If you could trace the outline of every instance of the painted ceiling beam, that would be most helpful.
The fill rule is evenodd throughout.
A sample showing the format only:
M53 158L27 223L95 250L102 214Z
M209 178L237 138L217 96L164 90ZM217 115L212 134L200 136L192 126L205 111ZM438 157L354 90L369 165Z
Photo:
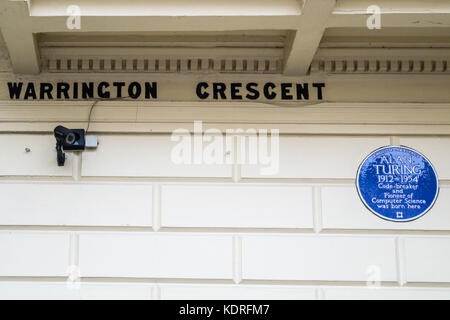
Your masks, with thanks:
M307 0L304 3L300 20L300 25L297 31L292 36L291 41L287 48L284 70L284 74L290 76L301 76L307 73L324 33L327 22L335 6L336 0Z
M35 35L33 32L29 23L29 18L28 5L26 1L4 1L0 3L0 26L2 35L7 46L14 73L19 74L38 74L40 71L40 64L39 51Z
M431 12L422 13L382 12L381 16L381 28L439 28L443 27L450 28L450 12L446 13L429 13ZM351 12L343 12L335 11L328 21L327 28L362 28L367 27L367 22L372 13L362 12L357 13Z

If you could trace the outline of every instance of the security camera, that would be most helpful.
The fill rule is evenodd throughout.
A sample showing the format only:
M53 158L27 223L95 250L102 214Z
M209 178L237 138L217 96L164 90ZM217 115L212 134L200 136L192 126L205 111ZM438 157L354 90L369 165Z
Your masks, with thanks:
M54 130L54 135L56 139L57 160L58 166L64 166L65 162L65 155L64 151L84 151L86 147L91 148L96 148L98 144L97 137L93 136L85 136L85 129L69 129L65 127L61 126L57 126Z
M85 150L85 129L69 129L62 126L58 126L54 129L54 133L56 140L57 160L58 166L64 166L65 162L65 153L62 151L81 151Z
M54 130L55 137L58 144L62 145L65 150L84 150L85 146L85 129L69 129L65 127L61 126L57 126Z

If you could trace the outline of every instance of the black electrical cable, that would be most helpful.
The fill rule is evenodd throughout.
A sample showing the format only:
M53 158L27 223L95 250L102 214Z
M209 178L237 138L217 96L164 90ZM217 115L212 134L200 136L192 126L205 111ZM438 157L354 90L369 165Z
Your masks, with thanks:
M98 99L94 100L93 104L92 104L90 109L88 118L87 123L87 127L85 131L85 133L87 133L90 127L92 113L94 108L99 101L105 101L124 100L128 98L130 98L130 96L126 96L126 97L115 98L109 99Z

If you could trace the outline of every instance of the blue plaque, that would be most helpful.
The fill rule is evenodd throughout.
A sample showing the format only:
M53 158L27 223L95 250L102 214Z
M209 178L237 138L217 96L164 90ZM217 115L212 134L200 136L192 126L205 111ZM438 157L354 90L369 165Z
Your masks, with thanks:
M439 181L435 170L429 160L418 152L410 148L402 146L388 146L379 149L370 154L363 162L358 171L356 182L358 192L361 199L367 208L372 212L381 218L391 221L400 222L406 222L415 220L426 214L433 206L438 196L439 190Z

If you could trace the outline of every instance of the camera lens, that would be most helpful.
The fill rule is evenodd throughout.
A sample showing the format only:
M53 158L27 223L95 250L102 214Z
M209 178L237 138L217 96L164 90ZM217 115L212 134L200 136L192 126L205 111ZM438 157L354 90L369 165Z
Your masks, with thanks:
M66 137L65 142L70 145L72 145L77 139L76 135L73 133L68 133Z

